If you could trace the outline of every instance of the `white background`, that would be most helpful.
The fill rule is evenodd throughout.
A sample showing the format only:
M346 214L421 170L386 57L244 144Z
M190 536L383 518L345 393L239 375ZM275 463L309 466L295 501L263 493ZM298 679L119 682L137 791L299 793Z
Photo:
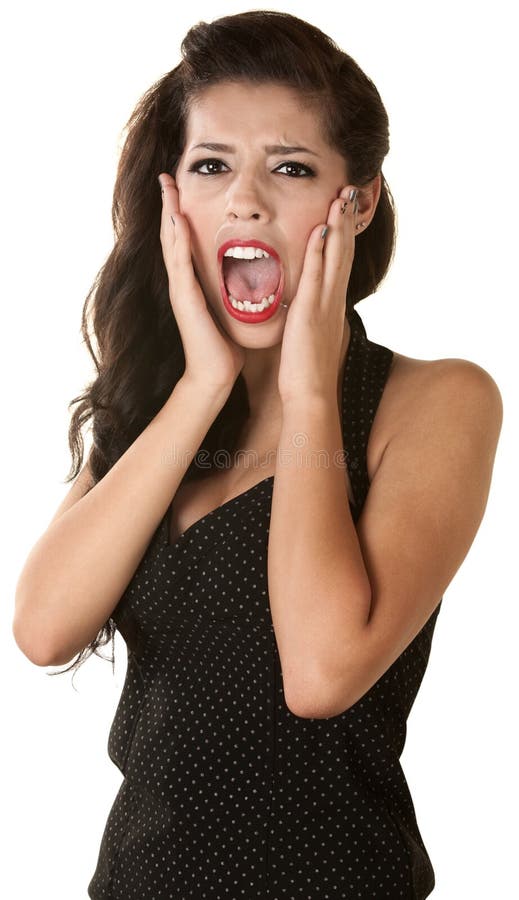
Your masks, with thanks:
M505 418L486 515L468 555L444 597L427 671L410 718L402 763L413 797L419 826L436 872L436 900L476 900L512 896L517 887L515 810L518 802L514 736L517 701L516 509L517 385L517 53L511 3L399 2L286 2L268 7L290 11L321 27L355 58L378 87L391 119L391 151L384 167L399 211L399 244L393 267L380 291L357 306L370 338L400 353L419 358L463 357L490 371L503 395ZM121 777L106 755L106 742L126 669L125 645L117 635L115 678L109 663L93 657L78 671L72 688L70 674L51 677L24 658L11 635L15 584L26 557L67 491L69 404L94 374L80 334L80 316L86 292L112 246L111 195L123 128L137 100L155 80L178 63L180 39L194 22L254 7L237 2L98 2L85 4L20 2L4 17L1 60L3 310L2 370L4 558L0 660L3 691L2 765L3 891L8 900L86 900L104 825Z

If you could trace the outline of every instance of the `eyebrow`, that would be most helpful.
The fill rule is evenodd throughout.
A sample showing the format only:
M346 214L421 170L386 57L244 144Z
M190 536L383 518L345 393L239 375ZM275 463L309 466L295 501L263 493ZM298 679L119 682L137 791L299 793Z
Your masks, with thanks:
M277 155L281 156L286 154L305 153L318 157L320 155L313 151L302 146L290 146L279 144L274 145L268 145L263 148L268 155ZM209 150L214 152L231 153L236 153L235 146L225 144L210 142L194 145L190 150L203 149Z

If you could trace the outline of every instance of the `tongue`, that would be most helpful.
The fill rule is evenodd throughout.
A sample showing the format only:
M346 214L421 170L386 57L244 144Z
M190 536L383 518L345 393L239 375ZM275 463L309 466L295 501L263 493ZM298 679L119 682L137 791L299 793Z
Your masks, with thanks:
M223 264L223 273L227 291L235 299L241 301L248 300L257 303L274 293L279 285L280 273L277 261L272 257L251 260L237 259L230 257L224 257Z

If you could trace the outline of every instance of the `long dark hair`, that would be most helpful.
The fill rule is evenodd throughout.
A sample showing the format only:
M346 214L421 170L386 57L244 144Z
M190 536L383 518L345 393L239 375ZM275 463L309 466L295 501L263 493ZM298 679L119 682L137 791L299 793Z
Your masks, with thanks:
M115 235L114 247L96 278L83 305L82 334L98 374L85 391L68 405L78 404L70 419L69 440L72 462L66 483L77 477L82 466L84 449L82 427L92 418L93 444L89 459L94 485L104 476L161 409L183 372L186 364L179 330L172 311L160 242L161 196L156 176L165 170L173 173L184 148L186 123L191 101L208 86L227 81L272 82L295 88L318 108L329 142L347 161L350 182L361 187L381 173L382 192L370 227L356 237L355 255L346 298L347 316L357 302L374 292L385 275L394 252L395 218L391 194L382 172L382 163L389 149L388 118L377 89L352 58L319 29L292 15L270 11L252 11L198 24L189 30L181 45L182 61L144 93L126 125L127 133L118 168L113 197L112 218ZM246 384L240 373L225 404L209 430L200 449L211 459L218 449L232 454L249 412ZM112 640L112 665L116 623L110 617L97 636L63 672L80 665L90 655L99 648ZM196 455L185 475L186 481L210 474L210 468L197 466ZM90 321L98 352L93 350L89 332Z

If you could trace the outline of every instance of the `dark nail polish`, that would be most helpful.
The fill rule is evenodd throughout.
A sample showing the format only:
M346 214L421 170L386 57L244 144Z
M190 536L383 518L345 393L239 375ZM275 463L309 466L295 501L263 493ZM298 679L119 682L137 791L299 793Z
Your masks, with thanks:
M349 194L349 200L352 202L354 202L357 198L358 191L355 188L351 190Z
M323 239L324 240L328 231L328 226L324 226L321 233L321 239Z
M340 214L344 214L346 210L348 204L346 200L342 203L340 210Z
M173 224L175 227L175 221L172 215L170 213L170 217Z

